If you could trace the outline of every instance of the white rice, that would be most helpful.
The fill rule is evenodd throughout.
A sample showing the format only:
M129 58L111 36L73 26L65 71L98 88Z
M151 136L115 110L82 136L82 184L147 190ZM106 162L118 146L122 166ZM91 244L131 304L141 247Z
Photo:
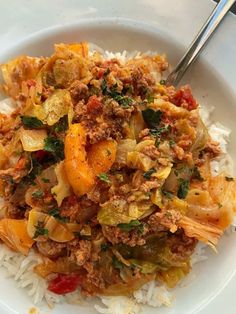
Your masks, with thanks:
M36 265L41 262L41 258L36 254L33 251L26 257L19 253L13 252L4 245L0 244L0 266L6 269L9 276L13 278L17 283L18 287L23 288L27 291L28 295L32 297L34 304L40 304L44 301L50 306L56 303L66 302L70 303L81 302L81 297L79 292L72 293L65 296L59 296L47 290L46 281L37 275L33 270ZM95 304L95 308L99 313L108 314L136 314L141 312L143 304L154 307L170 306L173 299L171 292L164 286L152 281L133 293L133 298L121 296L113 297L100 297L102 305ZM229 173L233 173L233 165L232 160L227 153L227 147L229 140L230 130L222 125L218 122L212 124L210 120L210 115L214 109L213 107L208 110L205 108L200 108L200 113L203 120L207 126L210 134L213 139L219 141L223 154L221 157L215 160L211 164L213 175L216 175L220 170L224 170ZM191 259L192 266L207 259L206 249L206 245L199 242ZM104 55L106 59L118 58L122 62L132 57L140 58L140 53L136 52L129 54L125 51L121 53L112 53L105 50ZM9 98L0 102L1 113L9 114L15 109L16 104ZM190 279L194 278L194 269L190 276L185 279L181 285L186 285ZM102 50L94 45L96 50ZM235 231L236 219L233 229Z

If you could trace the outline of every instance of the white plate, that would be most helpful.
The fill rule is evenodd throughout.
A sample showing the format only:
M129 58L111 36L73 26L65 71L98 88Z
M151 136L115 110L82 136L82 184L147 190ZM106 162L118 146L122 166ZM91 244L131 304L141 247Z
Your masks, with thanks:
M68 42L86 39L110 50L157 50L168 54L170 61L174 64L183 51L183 47L179 42L167 36L165 31L149 25L127 20L115 19L84 21L76 25L68 26L63 28L51 29L33 36L10 50L0 54L0 62L22 53L34 55L46 55L51 53L53 42ZM236 278L235 274L236 268L236 257L235 234L225 237L220 243L218 256L210 251L208 260L198 265L195 270L196 278L192 284L187 287L180 288L175 291L176 301L171 309L155 309L147 308L144 313L166 313L185 314L194 313L209 314L213 313L220 314L226 307L227 314L235 313L234 293L236 286ZM222 80L217 66L213 67L205 61L198 61L186 79L193 87L194 93L200 102L209 106L213 104L216 108L215 119L235 130L234 123L236 108L234 104L236 100L234 93ZM0 314L26 314L32 305L31 301L22 290L17 289L14 281L6 278L0 280ZM68 312L72 314L77 313L89 314L96 312L90 307L82 307L63 305L55 308L51 313L60 314ZM236 157L235 134L234 132L231 138L231 154ZM44 309L41 313L46 314L49 310ZM227 305L224 303L228 297ZM3 278L3 271L0 274Z

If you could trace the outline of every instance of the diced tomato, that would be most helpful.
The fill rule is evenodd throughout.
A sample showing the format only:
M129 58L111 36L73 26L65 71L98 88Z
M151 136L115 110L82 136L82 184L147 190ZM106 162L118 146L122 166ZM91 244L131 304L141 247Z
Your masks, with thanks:
M100 68L97 74L98 79L102 78L106 70L105 68Z
M20 170L24 169L26 165L27 160L28 159L24 156L20 158L17 163L15 167L15 170Z
M90 113L94 113L92 112L98 111L102 109L102 103L100 99L95 95L94 95L90 97L87 104L87 111Z
M171 100L176 106L180 106L190 110L196 109L198 105L192 94L190 87L186 85L182 87L176 92Z
M81 277L77 274L63 275L65 274L58 274L57 277L50 282L49 281L48 290L50 291L60 295L69 293L74 291L78 288L81 281Z

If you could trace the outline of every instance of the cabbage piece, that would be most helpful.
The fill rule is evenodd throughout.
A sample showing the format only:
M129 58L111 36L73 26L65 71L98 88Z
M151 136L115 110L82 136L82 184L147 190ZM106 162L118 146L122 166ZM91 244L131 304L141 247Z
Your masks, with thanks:
M129 139L126 139L119 141L117 147L116 159L115 162L120 164L121 165L126 165L127 155L130 152L135 150L136 144L136 140Z
M170 269L158 272L157 277L157 279L164 283L170 288L172 288L176 286L179 282L182 279L190 272L191 268L189 263L185 263L187 264L181 267L171 267Z
M115 226L121 223L129 223L130 221L138 219L143 217L152 212L153 210L150 203L148 202L142 202L138 203L134 202L129 204L123 199L114 199L116 200L111 200L103 204L102 205L98 213L97 217L100 224Z
M81 70L83 66L82 60L73 58L73 59L66 60L60 59L56 60L56 61L53 67L53 72L56 84L56 86L59 86L64 88L68 88L71 84L73 81L82 79L81 78Z
M19 131L20 136L20 140L22 144L24 151L28 151L31 152L40 150L44 149L44 145L45 145L44 141L47 137L47 133L46 130L28 130L21 128Z
M21 90L21 85L23 81L26 81L30 79L35 79L41 67L43 66L44 62L44 58L34 58L26 56L21 56L11 60L7 63L0 66L0 70L2 71L2 75L4 80L6 84L4 87L8 95L14 98L18 95Z
M28 113L29 114L36 117L44 123L50 126L54 125L56 123L64 116L68 114L69 118L69 123L71 122L73 113L72 104L70 95L69 91L65 90L62 90L58 89L41 105L33 105Z
M168 238L167 233L158 233L148 237L145 244L141 246L136 246L132 247L124 244L119 244L115 245L116 250L127 260L134 259L137 261L149 262L157 265L158 269L166 270L171 267L181 267L185 266L187 262L187 258L185 259L181 256L177 254L171 252L168 242Z
M215 251L215 246L217 245L219 238L223 235L223 231L217 227L213 225L201 223L188 217L184 216L177 222L177 223L179 227L183 228L183 229L185 233L188 237L193 237L207 244L213 248Z
M154 161L148 156L142 153L137 151L132 151L134 152L128 152L127 157L127 163L128 167L142 170L146 172L147 171L155 166L156 162Z
M154 177L155 177L160 180L165 180L169 175L171 171L172 165L171 163L171 166L166 167L155 170L157 171L151 175Z
M71 190L70 185L67 178L64 166L64 161L62 161L56 165L55 170L56 175L58 184L52 188L51 191L54 196L55 200L56 199L58 206L61 206L63 199L71 195Z
M153 273L157 271L157 269L160 269L157 264L151 262L145 261L134 259L130 259L129 262L135 266L141 269L141 273L145 274L149 274Z
M79 56L87 57L88 55L88 51L89 47L87 42L81 42L81 43L63 44L65 43L56 44L54 45L55 49L55 53L57 57L62 58L68 58L74 56L74 57Z
M196 133L196 138L191 148L191 152L192 152L197 155L198 155L199 152L204 149L208 140L209 136L207 129L200 117L199 118Z
M69 224L63 223L54 217L40 211L36 209L32 209L29 213L28 221L27 226L27 231L29 236L37 241L44 241L45 236L54 241L62 243L67 242L73 240L75 236L73 232L81 229L81 226L77 224L77 229L74 223L72 227L71 224Z
M162 197L162 193L159 188L157 189L156 189L152 192L151 196L151 200L153 204L157 205L159 208L163 208Z

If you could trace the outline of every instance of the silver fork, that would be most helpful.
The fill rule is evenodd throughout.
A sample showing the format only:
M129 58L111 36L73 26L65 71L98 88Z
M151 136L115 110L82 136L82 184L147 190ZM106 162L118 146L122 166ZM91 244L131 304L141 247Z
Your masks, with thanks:
M201 29L193 41L185 54L174 69L168 76L166 80L166 85L172 85L177 86L183 76L190 65L194 62L201 51L220 23L229 10L236 0L221 0L217 5Z

